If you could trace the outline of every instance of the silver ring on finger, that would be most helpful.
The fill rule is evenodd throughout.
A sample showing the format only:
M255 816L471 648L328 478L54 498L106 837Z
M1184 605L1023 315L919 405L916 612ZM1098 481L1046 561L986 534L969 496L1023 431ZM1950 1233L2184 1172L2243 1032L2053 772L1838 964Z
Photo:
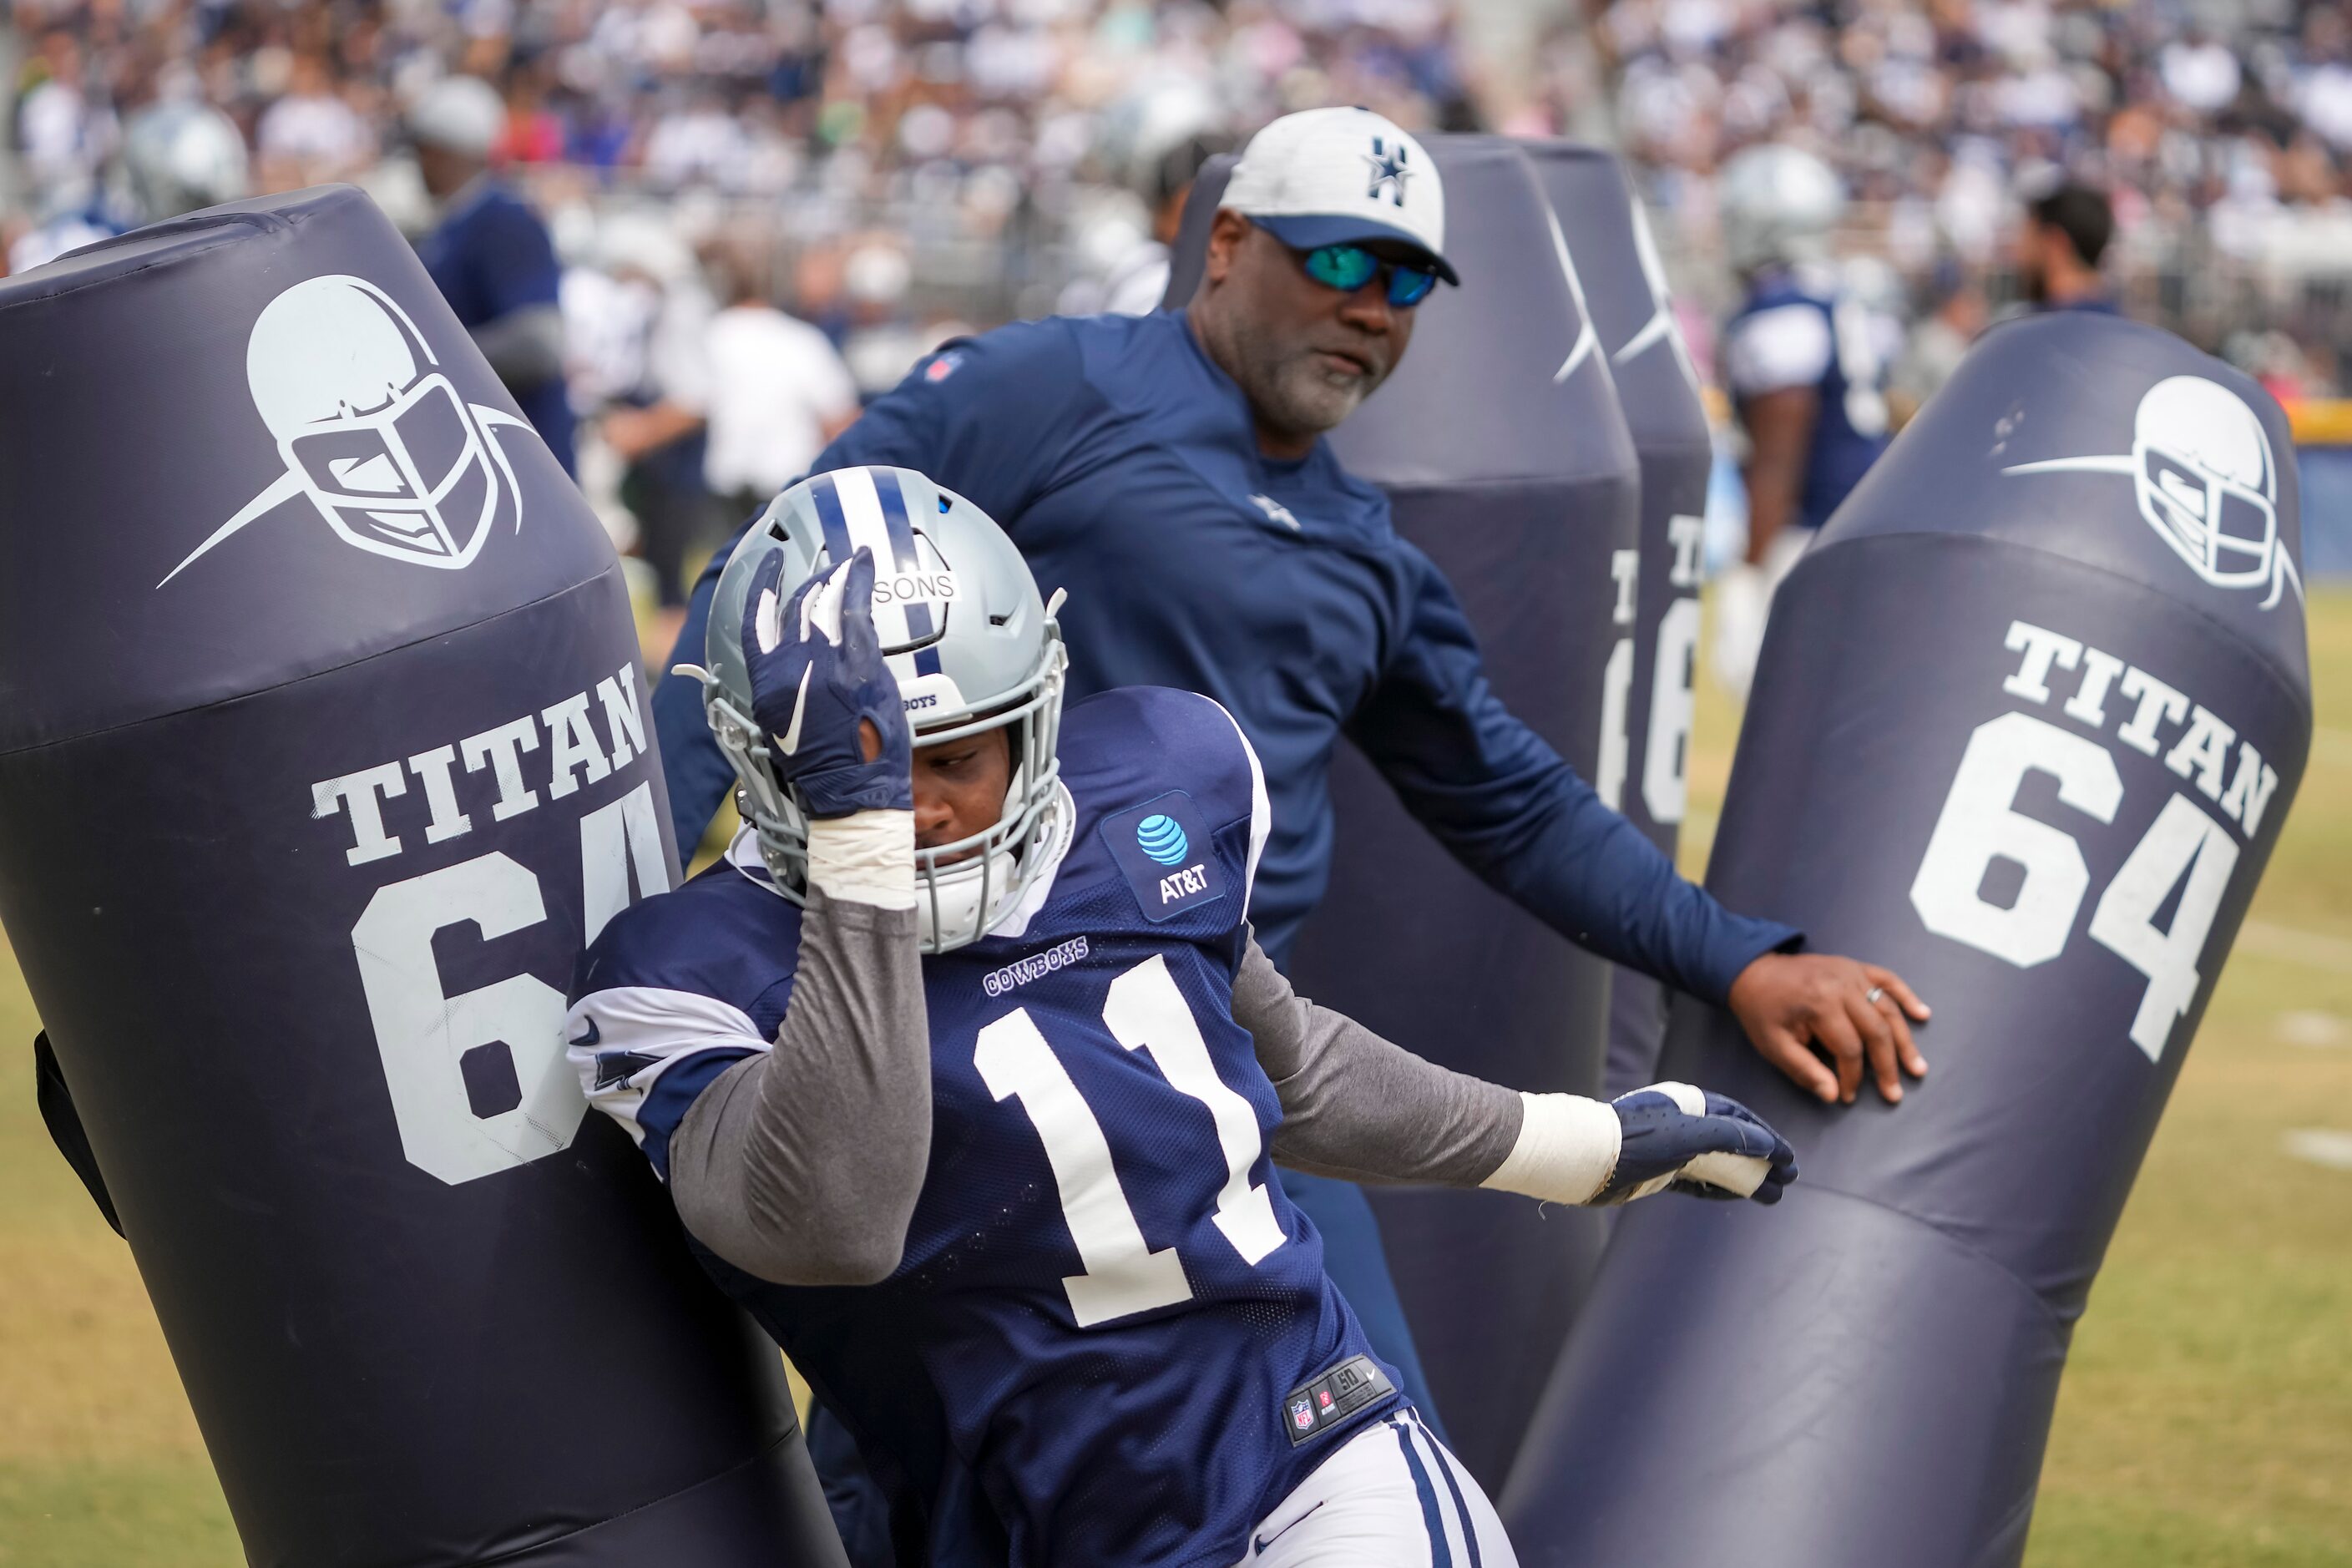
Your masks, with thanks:
M1882 1001L1886 994L1884 986L1874 986L1865 993L1865 1002L1874 1006Z

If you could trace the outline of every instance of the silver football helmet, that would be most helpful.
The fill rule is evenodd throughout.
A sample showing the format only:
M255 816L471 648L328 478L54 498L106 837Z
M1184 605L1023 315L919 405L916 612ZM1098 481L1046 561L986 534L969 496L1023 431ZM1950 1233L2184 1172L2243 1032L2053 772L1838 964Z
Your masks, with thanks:
M793 589L865 546L877 563L872 616L919 749L998 727L1010 731L1013 777L998 821L983 833L917 853L918 915L923 952L942 952L981 940L1052 858L1056 840L1072 831L1071 811L1058 780L1056 748L1067 661L1057 626L1017 548L980 508L910 469L874 467L814 475L781 493L737 546L716 586L706 645L705 715L738 778L737 803L779 891L799 902L805 888L808 817L793 789L778 782L769 764L768 739L756 725L747 659L740 641L749 585L770 553L785 554L782 582Z
M125 133L121 156L122 175L140 223L152 223L240 199L248 195L247 157L243 134L225 114L199 101L171 100L145 109L131 120Z
M1827 259L1829 237L1844 211L1845 196L1837 174L1821 158L1796 147L1775 143L1749 147L1734 155L1721 169L1717 185L1721 230L1727 260L1743 277L1768 266L1817 263Z

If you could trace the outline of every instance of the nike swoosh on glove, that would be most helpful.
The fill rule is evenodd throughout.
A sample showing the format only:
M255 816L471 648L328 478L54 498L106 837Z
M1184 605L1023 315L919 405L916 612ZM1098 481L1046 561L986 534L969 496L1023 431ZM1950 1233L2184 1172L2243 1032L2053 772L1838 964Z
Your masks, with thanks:
M783 557L773 554L759 567L748 596L741 635L752 689L754 719L769 739L770 766L778 781L794 789L811 817L826 820L869 809L912 810L911 736L897 684L879 646L870 610L877 567L870 551L861 548L850 559L811 579L780 609L778 600ZM868 763L860 742L860 721L872 721L883 742L879 757Z
M1591 1203L1598 1206L1623 1203L1667 1189L1717 1200L1748 1197L1763 1204L1776 1203L1798 1173L1793 1150L1772 1128L1738 1101L1685 1084L1664 1082L1622 1095L1611 1102L1621 1122L1620 1154L1612 1173Z

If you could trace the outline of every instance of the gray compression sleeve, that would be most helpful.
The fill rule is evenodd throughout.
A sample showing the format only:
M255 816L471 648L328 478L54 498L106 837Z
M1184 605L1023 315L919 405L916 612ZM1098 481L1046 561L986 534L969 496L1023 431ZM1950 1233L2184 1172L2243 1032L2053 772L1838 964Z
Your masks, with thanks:
M696 1099L670 1143L670 1191L688 1229L724 1259L762 1279L802 1286L878 1283L897 1268L929 1160L931 1110L928 1027L914 911L835 899L812 886L802 924L796 975L773 1047L729 1068Z
M526 391L563 375L565 336L559 306L548 304L522 307L471 331L471 336L499 378L511 392Z
M1352 1019L1300 997L1252 940L1232 992L1234 1016L1255 1038L1259 1061L1276 1086L1286 1118L1274 1135L1273 1152L1278 1163L1311 1173L1371 1183L1417 1183L1475 1188L1499 1168L1515 1147L1525 1114L1522 1097L1515 1091L1436 1066L1389 1042Z

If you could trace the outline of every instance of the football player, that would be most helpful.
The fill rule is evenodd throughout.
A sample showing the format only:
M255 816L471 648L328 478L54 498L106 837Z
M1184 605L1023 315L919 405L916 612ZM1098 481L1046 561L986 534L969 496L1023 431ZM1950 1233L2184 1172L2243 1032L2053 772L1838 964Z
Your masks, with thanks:
M1245 915L1269 817L1264 778L1241 731L1214 700L1170 689L1115 689L1063 709L1064 646L1020 552L975 506L904 468L852 468L811 478L778 498L724 572L702 676L709 723L736 772L745 826L721 864L616 918L580 963L566 1035L593 1102L629 1129L665 1181L706 1268L774 1336L849 1431L891 1501L900 1559L1097 1565L1513 1563L1492 1505L1404 1401L1323 1268L1318 1233L1288 1202L1269 1162L1347 1178L1491 1187L1564 1203L1613 1204L1668 1187L1772 1202L1795 1172L1789 1146L1740 1106L1680 1084L1606 1101L1515 1092L1442 1069L1297 996L1253 942Z
M1885 447L1888 439L1887 365L1882 318L1841 286L1830 264L1829 237L1845 205L1839 177L1820 159L1794 146L1769 144L1746 149L1726 163L1719 181L1722 237L1727 260L1743 283L1746 300L1724 330L1719 369L1746 442L1748 539L1745 560L1727 572L1718 584L1714 664L1717 678L1729 690L1744 696L1753 676L1773 592L1823 523Z

